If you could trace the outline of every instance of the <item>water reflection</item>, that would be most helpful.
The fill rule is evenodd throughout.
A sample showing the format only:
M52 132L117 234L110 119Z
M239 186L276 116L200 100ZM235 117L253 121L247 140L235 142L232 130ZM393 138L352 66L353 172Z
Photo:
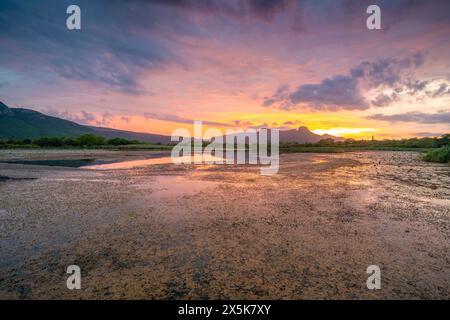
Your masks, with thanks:
M148 166L151 165L163 164L167 164L174 163L172 157L159 157L161 158L156 158L136 160L126 161L106 164L102 164L85 166L84 169L101 170L124 169L129 169ZM223 162L223 158L216 157L209 155L196 154L191 156L184 156L177 158L177 163L192 163Z
M90 164L95 160L93 159L63 159L59 160L17 160L1 161L1 163L29 165L48 166L71 167L76 168L85 166Z

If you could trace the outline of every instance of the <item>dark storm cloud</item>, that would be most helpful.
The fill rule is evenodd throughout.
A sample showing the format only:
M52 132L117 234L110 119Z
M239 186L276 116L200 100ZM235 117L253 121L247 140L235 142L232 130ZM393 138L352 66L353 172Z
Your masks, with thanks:
M439 124L437 123L450 124L450 111L446 111L442 112L433 114L420 112L406 112L408 113L390 115L378 114L371 115L367 117L368 119L375 120L390 122L411 122L429 124Z

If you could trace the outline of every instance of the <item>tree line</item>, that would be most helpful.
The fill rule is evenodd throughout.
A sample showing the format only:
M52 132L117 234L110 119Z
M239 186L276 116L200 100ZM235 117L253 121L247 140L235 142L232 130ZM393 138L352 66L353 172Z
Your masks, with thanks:
M279 146L287 148L290 146L315 147L383 147L406 148L438 148L450 145L450 134L446 134L438 138L432 138L428 137L422 138L414 138L394 140L395 139L377 140L363 140L347 139L343 141L335 141L332 139L324 139L314 143L283 143Z
M28 139L18 140L14 139L0 140L0 147L21 146L25 146L52 147L78 147L101 146L117 146L124 145L141 144L144 143L136 140L130 140L122 138L117 138L107 139L103 137L92 134L85 134L74 138L68 137L45 137L34 139Z
M438 148L450 145L450 134L446 134L438 138L415 138L395 140L363 140L347 139L343 141L335 141L332 139L324 139L314 143L281 143L280 148L287 148L299 146L304 147L384 147L407 148ZM92 134L86 134L76 137L45 137L34 139L26 139L20 140L14 139L0 140L0 148L19 146L30 147L36 146L41 147L79 147L102 146L115 146L139 144L144 144L144 142L119 138L106 139L106 138ZM202 143L205 147L206 142Z

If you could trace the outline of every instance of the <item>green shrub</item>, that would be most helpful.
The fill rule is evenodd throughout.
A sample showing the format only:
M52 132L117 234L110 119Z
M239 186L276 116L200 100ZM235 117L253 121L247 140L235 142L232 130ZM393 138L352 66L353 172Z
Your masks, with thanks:
M449 146L450 144L450 134L446 134L444 135L440 138L437 140L438 144L439 147L444 146Z
M33 143L41 147L59 147L64 146L64 142L63 138L55 137L42 137L44 138L40 138L33 141Z
M112 138L114 139L109 139L107 142L108 145L112 145L117 146L124 145L139 144L139 141L133 140L129 140L122 138Z
M424 160L429 162L446 163L450 163L450 146L445 146L447 147L441 147L441 148L429 151L424 157Z
M98 146L105 145L106 141L104 137L93 135L95 134L84 134L86 135L82 135L76 138L75 141L78 146Z

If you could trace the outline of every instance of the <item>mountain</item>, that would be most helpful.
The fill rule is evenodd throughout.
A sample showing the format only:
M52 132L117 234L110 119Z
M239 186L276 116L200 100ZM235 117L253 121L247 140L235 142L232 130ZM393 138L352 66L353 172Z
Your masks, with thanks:
M311 132L306 126L302 126L297 129L288 130L284 131L280 131L280 142L286 142L309 143L315 143L325 139L332 139L335 141L342 141L346 139L340 137L336 137L328 134L320 135Z
M135 132L99 127L81 125L74 122L43 114L39 112L27 109L19 108L10 108L0 101L0 139L34 139L42 137L74 137L85 134L93 134L109 138L122 138L132 140L136 140L151 143L161 143L165 144L170 142L171 137L162 135ZM336 141L341 141L345 139L329 135L319 135L312 132L306 127L303 126L296 129L280 131L280 142L314 143L324 139L332 139Z
M342 141L346 139L326 134L322 135L315 134L306 127L302 126L297 129L279 131L279 139L280 143L301 143L299 144L306 143L315 143L325 139L331 139L335 141ZM237 137L241 135L245 135L245 133L239 133L237 134L233 134L222 137L225 139L230 136ZM270 128L267 128L268 131L267 136L269 140L271 135ZM256 133L259 135L259 132Z
M98 127L93 127L81 125L74 122L46 115L36 111L20 108L10 108L0 101L0 139L34 139L42 137L74 137L85 134L93 134L102 136L106 138L120 138L143 141L153 143L166 143L170 142L170 136L166 136L153 134L141 133Z
M114 129L101 127L92 127L91 125L90 129L94 131L96 135L99 135L109 139L118 137L130 140L136 140L151 143L159 143L166 144L171 142L171 137L167 136L154 134L144 133L128 131Z
M66 136L77 136L89 133L94 133L93 130L85 126L66 120L46 115L32 110L19 108L10 108L1 102L0 103L0 139L28 139L26 138L33 139L41 137Z

